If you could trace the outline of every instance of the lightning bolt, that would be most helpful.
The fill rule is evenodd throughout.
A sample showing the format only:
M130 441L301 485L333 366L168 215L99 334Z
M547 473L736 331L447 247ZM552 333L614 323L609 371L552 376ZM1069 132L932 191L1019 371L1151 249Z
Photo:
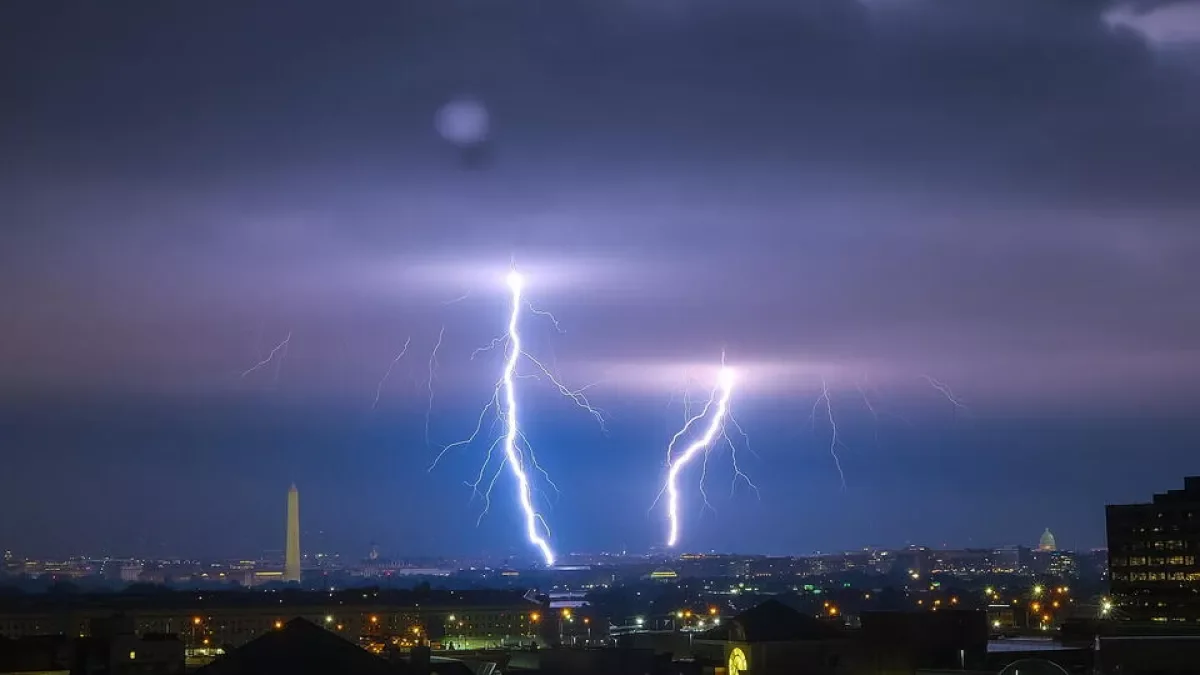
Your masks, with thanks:
M833 459L841 480L843 489L846 488L845 476L836 447L841 444L836 420L832 408L832 401L828 384L823 376L821 380L822 391L815 401L813 406L811 418L815 429L816 412L823 403L830 429L830 454Z
M240 377L244 378L268 365L274 360L276 355L280 354L280 363L285 356L293 334L289 331L284 340L279 343L271 350L267 356L252 366L241 373Z
M433 383L437 365L437 354L442 344L445 331L445 326L443 325L439 333L438 338L431 352L428 364L428 377L427 381L428 393L428 399L427 410L425 418L425 438L427 446L431 445L430 436L430 419L431 421L434 394Z
M506 281L512 293L512 304L507 333L508 345L502 380L504 404L499 413L505 424L503 447L506 463L517 480L518 498L525 519L526 533L528 540L539 549L547 566L554 565L555 556L549 544L539 530L539 521L544 526L545 522L534 508L531 484L524 465L524 458L518 443L520 432L515 380L519 358L522 354L519 326L523 278L517 271L511 270ZM545 528L548 536L549 529Z
M411 335L406 340L401 350L393 359L389 364L384 374L377 385L377 391L371 407L373 411L377 406L380 399L383 387L389 378L395 366L403 357L406 353L411 342Z
M473 431L467 438L443 447L428 469L432 471L450 450L471 445L498 423L503 427L503 433L489 445L485 458L474 480L466 483L472 490L472 499L478 495L484 503L479 522L490 511L493 488L506 469L515 478L517 503L522 516L526 539L538 550L546 566L554 565L555 555L549 542L550 530L544 517L535 504L535 487L532 473L536 472L558 494L558 487L538 461L535 453L522 429L517 391L518 379L546 379L565 398L592 416L604 430L605 418L603 412L591 404L586 394L591 385L576 389L569 388L541 361L524 350L520 327L523 309L535 315L548 317L558 332L563 332L556 318L550 313L535 308L523 299L524 277L514 268L506 278L511 306L506 332L471 354L472 359L484 352L502 348L504 356L502 372L479 416ZM536 372L520 373L521 361L532 365ZM430 364L430 382L434 377L436 346Z
M723 436L733 387L734 375L730 368L723 366L718 376L718 383L700 413L689 418L683 427L672 438L668 446L667 455L668 471L665 485L660 494L666 493L669 525L668 546L676 546L679 536L679 500L678 477L683 468L694 458L697 453L705 452L718 438ZM703 434L689 445L676 458L675 446L694 424L706 416L715 404L716 408Z
M955 410L961 410L970 415L970 410L959 398L948 385L928 375L920 376L925 380L954 406Z

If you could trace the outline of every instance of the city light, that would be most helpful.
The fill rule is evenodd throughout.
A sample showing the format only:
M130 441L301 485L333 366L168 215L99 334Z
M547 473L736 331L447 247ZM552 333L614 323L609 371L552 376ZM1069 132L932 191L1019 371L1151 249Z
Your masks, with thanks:
M644 618L642 617L636 617L635 620L635 624L638 626L643 626L645 622Z
M324 619L327 624L331 623L334 621L334 617L330 615L326 615L325 619Z
M193 624L196 625L200 625L202 621L203 620L199 617L194 617L193 620Z
M277 629L281 629L283 626L283 622L280 620L276 620L274 623L274 627Z
M533 622L538 622L540 619L540 614L536 612L534 612L530 614L530 620Z
M1033 595L1036 597L1040 596L1044 591L1043 586L1039 585L1035 585L1032 590Z
M456 621L456 617L454 614L450 614L452 615L449 615L448 619L450 622L454 622Z

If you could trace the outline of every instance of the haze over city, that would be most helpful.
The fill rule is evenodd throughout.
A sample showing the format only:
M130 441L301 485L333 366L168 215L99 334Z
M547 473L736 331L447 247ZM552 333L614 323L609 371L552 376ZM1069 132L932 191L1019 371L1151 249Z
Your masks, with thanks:
M364 554L372 541L393 555L531 554L507 474L499 476L488 515L471 486L490 440L452 450L430 471L441 448L469 436L501 373L502 351L472 354L504 331L509 311L504 275L515 265L536 310L521 319L529 350L605 413L605 430L543 381L521 380L523 430L561 492L538 497L559 551L647 550L664 544L661 490L668 442L685 420L681 391L702 403L722 358L739 373L732 408L750 443L737 436L739 466L759 490L734 482L727 446L712 454L705 483L714 509L702 509L698 469L687 475L681 550L798 553L913 544L960 547L1030 544L1049 526L1063 549L1104 546L1104 504L1141 501L1199 471L1197 270L1200 167L1200 15L1195 2L1138 4L1037 1L575 2L314 3L158 4L9 2L0 9L0 78L7 102L0 115L0 305L6 324L0 344L0 510L0 548L51 554L234 556L283 549L283 497L293 481L302 489L305 549ZM436 121L447 105L477 133L466 140ZM831 454L833 412L844 484ZM830 408L815 406L827 382Z

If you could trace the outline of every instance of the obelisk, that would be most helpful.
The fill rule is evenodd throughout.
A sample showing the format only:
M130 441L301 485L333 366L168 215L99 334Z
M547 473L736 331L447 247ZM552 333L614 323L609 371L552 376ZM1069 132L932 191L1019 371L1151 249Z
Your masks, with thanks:
M294 483L288 491L287 506L286 545L285 564L283 578L286 582L299 582L301 578L300 549L299 500L298 489Z

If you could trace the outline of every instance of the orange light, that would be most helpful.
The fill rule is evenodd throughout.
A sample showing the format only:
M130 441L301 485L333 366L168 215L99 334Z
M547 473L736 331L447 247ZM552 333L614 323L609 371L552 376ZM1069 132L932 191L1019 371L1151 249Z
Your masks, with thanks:
M709 610L709 614L712 615L716 615L718 611L719 610L715 607L710 607Z
M1043 622L1049 623L1048 622L1050 621L1051 617L1047 614L1042 616Z
M420 628L415 626L411 629L414 635L419 635L420 633Z
M950 601L952 605L953 604L957 604L958 602L958 598L956 597L952 597Z
M685 618L689 618L692 616L692 612L690 610L686 610L684 614L685 616Z
M203 640L203 644L208 645L210 641L209 638L204 638Z
M565 608L561 611L562 618L569 618L571 617L571 613L569 609Z
M283 622L279 620L276 620L274 624L275 628L280 630L283 626Z
M370 618L370 622L374 624L374 623L378 623L378 617L376 616L371 616Z
M1060 603L1058 601L1054 601L1052 604L1052 605L1054 608L1058 608Z
M1039 612L1041 608L1041 607L1040 603L1036 602L1035 602L1031 604L1031 609L1035 612Z
M200 617L194 617L193 620L193 624L196 625L200 625L202 621Z
M590 617L585 617L583 620L584 624L590 624Z
M831 616L835 616L839 613L837 612L839 611L837 607L829 607L829 612Z
M532 612L530 616L530 620L533 622L538 622L540 619L540 614L536 612Z

